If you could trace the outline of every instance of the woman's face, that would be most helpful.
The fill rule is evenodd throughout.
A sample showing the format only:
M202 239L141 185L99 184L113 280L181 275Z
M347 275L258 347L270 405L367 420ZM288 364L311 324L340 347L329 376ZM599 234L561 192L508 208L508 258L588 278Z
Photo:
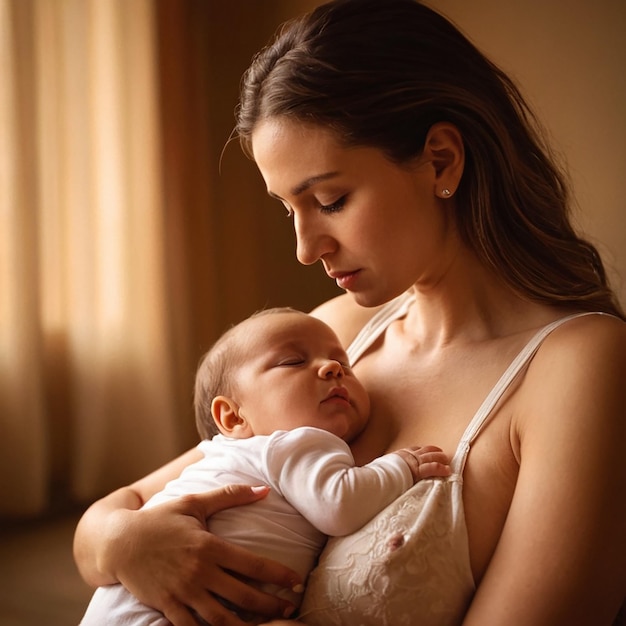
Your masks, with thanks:
M438 281L448 264L449 230L445 204L435 196L435 169L430 161L418 158L411 164L400 166L390 161L382 151L369 147L344 148L330 130L279 117L261 121L252 135L253 155L267 186L268 193L282 202L293 219L297 242L297 259L307 265L321 260L327 273L361 305L375 306L390 300L416 283L427 286Z

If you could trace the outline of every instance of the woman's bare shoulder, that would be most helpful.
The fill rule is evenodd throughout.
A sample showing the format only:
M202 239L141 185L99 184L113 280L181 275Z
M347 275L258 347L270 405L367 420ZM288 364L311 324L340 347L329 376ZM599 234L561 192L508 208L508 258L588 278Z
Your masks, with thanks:
M349 346L363 326L365 325L382 306L368 308L358 305L350 295L343 294L323 303L311 311L311 315L325 322L336 332L344 346Z
M614 317L602 315L589 315L568 321L552 333L545 341L529 368L528 379L532 384L525 386L530 399L534 401L536 407L549 404L552 397L559 408L565 406L565 401L575 404L577 413L591 401L607 403L608 399L623 393L626 389L623 383L623 376L626 369L626 323ZM562 419L564 423L571 423L572 414L568 420L564 414L554 419ZM589 417L599 428L600 422L596 414ZM540 412L536 410L531 412L535 416Z
M582 440L586 441L585 447L589 456L595 454L598 466L614 463L626 453L626 422L623 417L626 404L626 386L623 381L626 370L626 323L616 318L603 315L589 315L571 320L556 329L545 341L530 364L521 389L518 419L520 443L528 451L537 448L545 451L557 440L562 451L569 445L569 453L574 455Z
M538 353L536 361L545 367L553 369L554 364L558 361L561 371L573 371L582 370L588 373L592 367L600 374L613 371L621 376L621 368L626 357L626 323L612 315L590 314L570 320L555 330L547 340Z

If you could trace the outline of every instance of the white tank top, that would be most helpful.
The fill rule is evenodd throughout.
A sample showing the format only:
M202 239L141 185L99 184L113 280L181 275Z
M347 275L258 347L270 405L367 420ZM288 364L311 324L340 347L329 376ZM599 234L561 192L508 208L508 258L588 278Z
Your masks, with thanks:
M461 623L475 590L470 561L462 495L463 471L471 444L478 435L494 407L515 378L529 362L547 335L561 324L584 313L562 318L541 329L517 356L496 384L474 416L463 435L451 463L452 475L448 477L421 480L358 531L350 536L330 539L320 558L318 566L310 576L300 615L301 620L312 626L453 626ZM348 350L351 363L356 362L393 321L405 315L413 297L406 293L391 302L374 316L358 335Z

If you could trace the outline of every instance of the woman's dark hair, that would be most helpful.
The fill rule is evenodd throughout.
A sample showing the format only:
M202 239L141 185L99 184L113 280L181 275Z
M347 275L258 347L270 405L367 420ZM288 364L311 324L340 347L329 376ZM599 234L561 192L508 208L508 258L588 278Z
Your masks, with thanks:
M257 55L243 77L235 131L245 151L250 153L252 133L258 121L278 115L330 128L344 145L378 147L394 162L404 164L421 155L427 133L433 124L443 121L453 123L463 135L466 165L456 196L456 223L465 243L472 248L481 260L520 294L533 301L580 310L598 310L625 317L608 283L601 257L593 245L576 234L570 221L570 201L565 177L556 164L537 121L512 80L480 52L465 36L443 16L414 0L334 0L283 26L272 43Z

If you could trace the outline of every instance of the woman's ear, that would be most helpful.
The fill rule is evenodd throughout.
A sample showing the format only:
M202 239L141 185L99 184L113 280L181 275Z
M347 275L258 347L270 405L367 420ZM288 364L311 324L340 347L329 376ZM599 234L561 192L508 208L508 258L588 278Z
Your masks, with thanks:
M233 438L246 438L254 435L251 426L242 414L239 406L231 397L220 395L212 399L211 412L214 420L218 428L223 435Z
M431 127L426 138L423 155L432 164L435 174L435 183L434 194L438 197L444 199L451 198L458 188L464 169L465 156L462 135L454 124L446 122L438 122Z

